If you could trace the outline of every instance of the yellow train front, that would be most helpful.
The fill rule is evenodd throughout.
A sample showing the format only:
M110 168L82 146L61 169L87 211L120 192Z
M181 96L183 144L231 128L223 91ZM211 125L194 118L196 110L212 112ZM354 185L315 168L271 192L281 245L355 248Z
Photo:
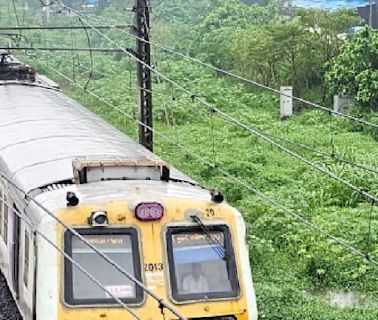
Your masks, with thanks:
M84 238L121 267L143 283L146 287L172 306L188 319L215 319L220 320L243 319L256 319L256 309L245 237L245 225L239 212L225 203L217 203L208 191L196 186L159 181L105 181L69 187L69 191L79 203L60 210L66 200L67 188L39 196L42 203L57 204L55 211L60 219L80 233ZM103 319L133 319L111 296L93 282L74 265L46 243L40 241L38 265L37 269L41 273L38 278L44 281L39 288L37 300L43 301L38 319L55 319L52 315L56 314L59 320L78 319L82 320ZM86 270L94 276L114 295L129 305L141 319L164 319L156 301L118 271L68 230L51 218L46 218L43 230L56 232L57 244ZM178 319L168 311L164 310L165 319ZM52 294L52 290L54 282L59 284Z
M0 266L24 320L108 320L135 319L132 315L114 299L120 299L142 320L179 319L166 308L161 309L158 302L77 237L70 228L82 235L87 242L138 280L149 290L187 319L238 320L257 319L256 303L251 274L244 221L240 213L223 201L219 195L212 194L175 169L171 168L150 152L63 94L54 86L36 81L31 86L15 81L4 81L0 88L0 172L9 179L0 180ZM78 264L99 282L101 287L81 271L72 261ZM62 252L72 259L63 257Z

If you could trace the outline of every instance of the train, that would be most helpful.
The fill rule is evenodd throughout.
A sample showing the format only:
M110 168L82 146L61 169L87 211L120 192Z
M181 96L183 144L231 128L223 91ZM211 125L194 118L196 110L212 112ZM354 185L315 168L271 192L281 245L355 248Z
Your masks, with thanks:
M257 320L256 298L252 278L245 222L241 213L229 204L216 192L204 189L197 183L63 93L57 84L3 52L0 68L0 268L24 320L114 320L138 318L148 320L163 319L178 320L177 315L168 309L162 310L148 292L152 292L186 319L209 320ZM105 259L104 255L130 275L130 279ZM92 275L102 286L96 285L81 269ZM115 300L121 301L133 312L133 316Z

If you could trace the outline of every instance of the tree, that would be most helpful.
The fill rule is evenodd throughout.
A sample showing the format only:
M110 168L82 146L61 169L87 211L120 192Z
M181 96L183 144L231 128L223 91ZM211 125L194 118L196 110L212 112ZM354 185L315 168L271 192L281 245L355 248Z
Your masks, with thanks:
M281 18L281 23L272 23L259 27L250 27L242 31L234 42L233 59L239 63L238 71L261 81L268 85L292 84L298 95L309 89L322 86L327 62L339 53L342 42L339 35L345 32L349 27L361 22L354 10L340 10L336 11L310 10L304 9L297 11L296 16L290 20Z
M342 9L331 11L312 9L301 9L295 14L299 19L302 26L312 34L314 39L321 48L322 59L325 63L338 54L339 49L343 42L340 38L340 34L345 34L350 27L362 23L361 18L357 16L357 12L352 9Z
M200 55L216 66L231 68L240 62L232 60L231 52L236 40L248 29L252 27L256 28L259 26L266 25L278 17L277 9L274 5L263 6L255 5L249 6L243 3L239 0L219 0L219 2L201 22L196 28L196 36L193 42L192 49L192 54Z
M297 95L301 92L303 88L308 87L308 82L311 77L312 66L314 59L314 47L306 31L302 27L296 19L283 24L271 24L268 26L254 30L250 29L238 38L233 53L234 60L239 61L240 65L240 72L251 72L246 75L262 81L267 85L275 85L292 84L295 88Z
M326 75L326 81L329 94L350 95L356 97L356 100L359 105L366 108L378 108L378 34L372 30L367 28L357 33L342 49L339 55L332 60L329 71Z

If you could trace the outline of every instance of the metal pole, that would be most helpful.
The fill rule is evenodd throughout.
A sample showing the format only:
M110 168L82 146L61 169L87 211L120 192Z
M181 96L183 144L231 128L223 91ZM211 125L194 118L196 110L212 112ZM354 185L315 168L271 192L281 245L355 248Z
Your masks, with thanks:
M0 31L7 31L38 30L79 30L92 29L92 28L93 27L86 26L19 26L0 26ZM97 26L93 26L94 28L99 29L124 29L129 28L132 26L130 25L95 25Z
M10 45L7 47L0 47L0 50L8 50L12 51L15 50L29 50L34 51L32 50L43 51L55 51L84 52L90 52L88 51L97 52L113 53L118 52L123 53L124 51L120 49L116 48L74 48L54 47L13 47Z
M141 123L139 126L139 143L146 147L149 150L153 151L153 132L149 128L153 128L152 106L152 99L151 70L145 65L139 62L137 65L137 79L139 114L139 119ZM151 56L149 40L149 32L150 24L148 0L135 0L135 28L139 38L136 42L137 48L136 54L139 59L149 66L151 65Z

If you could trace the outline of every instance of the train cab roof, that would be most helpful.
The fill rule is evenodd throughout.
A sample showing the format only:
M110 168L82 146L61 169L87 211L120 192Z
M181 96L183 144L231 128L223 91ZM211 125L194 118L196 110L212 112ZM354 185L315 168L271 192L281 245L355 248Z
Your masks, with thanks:
M37 198L38 202L42 204L50 210L55 211L68 208L66 198L67 191L73 192L80 201L78 205L93 206L102 205L113 202L126 201L132 206L142 202L151 203L163 203L168 200L195 201L198 203L208 203L214 205L209 191L196 185L181 183L166 183L162 181L138 181L132 180L122 181L113 180L111 181L103 181L95 183L72 185L61 188L40 194ZM224 205L228 206L228 202L223 202L217 205L223 206Z
M27 193L57 183L68 181L75 181L75 173L72 164L79 159L92 159L121 160L128 163L162 163L161 159L145 148L64 94L55 87L21 82L12 82L8 83L3 81L0 86L0 168ZM196 183L178 171L170 168L170 177L174 180ZM125 177L118 177L112 173L112 179L125 179Z

